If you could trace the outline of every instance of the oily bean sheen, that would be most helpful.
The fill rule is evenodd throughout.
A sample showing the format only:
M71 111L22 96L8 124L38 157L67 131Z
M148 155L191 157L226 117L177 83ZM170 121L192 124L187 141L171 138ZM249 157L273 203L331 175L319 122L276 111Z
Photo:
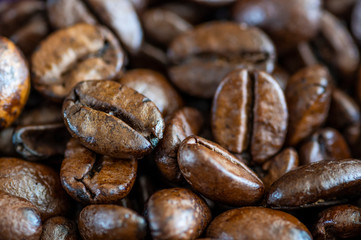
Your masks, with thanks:
M323 160L336 160L350 158L351 154L346 142L341 134L337 130L330 128L326 128L318 131L312 135L310 140L307 141L301 146L299 151L301 164L305 165L306 164Z
M250 72L246 70L235 70L226 76L218 87L213 101L212 112L212 132L216 141L231 152L240 153L250 149L252 157L255 162L261 163L279 151L283 145L287 131L288 112L285 97L283 91L273 77L263 72Z
M314 227L313 235L315 240L335 240L341 238L349 238L354 237L361 236L361 209L358 207L350 205L342 205L338 206L335 206L322 211L319 215L317 222Z
M262 181L257 177L255 173L244 164L239 161L225 149L218 145L203 138L195 136L190 136L183 141L178 150L178 161L179 167L184 177L193 188L208 198L215 201L230 205L249 205L255 203L263 196L264 188Z
M285 93L287 101L289 114L288 144L294 146L310 135L322 125L326 119L330 105L331 97L331 80L327 69L319 65L308 67L299 71L290 78Z
M32 72L34 76L33 80L35 88L44 95L58 101L62 100L78 82L86 80L92 80L111 79L119 73L123 65L124 59L124 54L113 34L108 30L101 26L86 24L78 24L68 28L62 29L55 32L42 42L38 49L34 53L32 57Z
M55 217L48 219L43 225L43 231L40 240L76 240L80 239L78 236L77 229L77 225L73 221L63 217Z
M218 216L212 221L207 230L207 237L214 239L227 239L250 240L311 240L312 237L308 230L298 219L287 213L280 211L259 207L243 207L245 208L233 209L225 212Z
M155 158L155 162L158 168L164 177L171 182L176 183L181 183L184 178L180 172L177 160L177 155L178 149L181 143L185 138L189 136L198 134L204 122L202 114L197 110L193 108L188 107L184 107L176 112L170 119L167 123L164 132L164 136L157 148Z
M84 208L79 215L78 224L80 234L84 240L106 240L129 239L143 239L146 233L146 222L144 218L132 210L115 205L89 205Z
M343 160L326 160L306 165L289 172L276 181L270 188L266 199L268 206L272 207L285 208L311 206L319 203L323 203L338 197L343 198L358 195L361 184L361 161L353 159L345 159Z
M311 39L317 32L320 24L321 12L321 0L242 0L238 0L233 9L233 15L235 20L253 26L258 26L266 30L273 38L280 49L288 49L304 41Z
M155 71L146 69L135 69L125 73L118 81L122 84L133 89L147 97L155 104L164 117L173 114L177 110L183 105L183 101L181 97L168 81L167 81L163 75Z
M195 239L200 236L210 221L211 219L211 212L204 200L202 199L190 190L179 188L174 188L170 189L163 189L153 194L147 202L145 213L149 223L151 234L154 240L182 240Z
M260 30L256 28L230 22L210 22L198 26L191 31L188 31L174 39L168 50L168 58L173 65L169 68L170 78L177 87L188 94L200 97L209 98L213 97L217 87L224 76L236 68L242 68L257 69L272 72L274 68L275 54L275 50L273 45L269 38Z
M64 102L63 107L63 113L65 124L72 136L78 140L86 147L100 154L106 155L117 158L140 158L150 153L163 137L164 125L164 121L157 107L148 98L132 89L113 81L103 81L89 81L79 83L71 92Z
M50 167L34 163L28 162L15 158L0 158L0 190L9 194L26 199L36 206L40 213L43 220L53 216L64 215L68 213L70 209L70 202L65 192L61 186L58 174Z
M263 170L267 172L266 173L263 179L262 179L267 189L271 186L273 182L274 182L286 173L298 167L299 163L299 158L297 152L292 148L286 148L281 152L271 159L266 162L262 165Z
M36 206L35 206L30 202L22 198L9 195L6 193L0 191L0 209L1 213L0 218L0 240L17 240L21 239L32 240L38 240L40 237L42 231L42 227L40 214Z
M23 56L19 49L11 41L4 37L0 37L0 129L10 126L20 114L28 98L30 90L30 84L29 71L27 65Z
M68 143L65 153L65 159L63 160L60 172L61 182L64 188L71 197L78 201L86 203L117 203L129 193L135 181L137 168L137 160L133 159L116 159L111 157L98 155L84 147L75 139L71 139Z
M140 49L143 39L143 34L140 22L131 1L127 0L49 0L47 5L49 18L53 26L57 28L62 28L71 26L77 23L84 22L92 24L98 23L103 23L113 30L113 31L122 42L125 47L131 52L136 52Z

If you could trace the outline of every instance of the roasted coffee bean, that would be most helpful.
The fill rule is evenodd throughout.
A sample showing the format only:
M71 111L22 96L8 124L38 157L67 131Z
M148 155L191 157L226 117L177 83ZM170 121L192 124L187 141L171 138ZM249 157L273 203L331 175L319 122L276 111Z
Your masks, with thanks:
M360 109L355 100L348 95L344 92L339 89L335 88L332 93L332 97L330 109L327 121L329 125L340 130L346 140L351 146L355 145L360 136L361 130L361 124Z
M353 0L356 2L352 11L350 27L353 35L357 43L360 44L361 42L361 27L359 23L361 20L361 2L359 1Z
M137 160L133 159L116 159L111 157L98 155L84 147L74 139L72 139L68 142L65 154L65 158L62 164L60 172L61 182L64 188L71 197L78 201L86 203L117 203L129 193L135 181L137 169Z
M270 188L267 198L267 204L272 207L283 208L302 207L326 204L328 200L332 200L336 198L345 198L359 194L359 190L361 183L361 161L353 159L345 159L343 160L326 160L306 165L289 172L276 181Z
M320 21L320 30L318 35L311 41L311 45L314 47L314 51L321 57L323 61L330 65L330 66L334 71L337 70L342 78L342 81L353 81L353 76L356 72L358 68L360 58L358 49L347 28L337 18L327 11L323 11ZM350 78L352 79L345 79Z
M133 239L143 239L146 233L146 223L145 219L133 211L129 209L115 205L89 205L82 210L79 216L78 223L79 230L81 235L84 240L91 240L95 239L100 240Z
M300 161L303 165L324 160L337 160L349 158L351 157L350 151L348 146L345 140L341 134L337 130L330 128L327 128L319 130L311 136L310 140L303 143L299 150L300 156Z
M330 105L331 97L331 83L330 76L327 69L319 65L308 67L299 71L290 78L285 93L287 101L289 113L288 144L294 146L317 130L322 125L326 119Z
M77 229L77 225L72 221L66 218L62 217L55 217L48 219L43 225L43 229L42 234L40 239L43 240L76 240L80 239L78 236Z
M45 14L45 4L43 1L35 0L25 0L20 1L9 1L4 3L4 8L0 9L0 35L5 36L11 39L23 52L28 58L31 54L35 48L44 37L48 34L49 30Z
M15 196L23 198L31 202L40 212L42 220L55 216L68 214L70 209L70 202L65 192L62 188L60 183L59 176L52 168L43 165L32 163L16 158L0 158L0 191L2 191Z
M143 34L140 22L131 1L127 0L85 0L87 1L79 0L51 0L48 4L48 12L53 26L60 28L72 26L77 23L83 22L93 24L97 23L97 22L105 24L114 31L117 36L122 42L125 47L131 52L137 52L141 46L143 38Z
M64 102L63 107L63 113L65 124L72 136L78 140L86 147L100 154L107 155L117 158L140 158L150 153L156 146L163 137L164 126L164 122L161 114L153 102L146 97L132 89L113 81L89 81L79 83L71 92Z
M237 0L191 0L197 3L206 5L211 6L217 6L228 5L235 2Z
M267 172L266 173L262 180L267 190L277 179L278 179L286 173L298 167L299 163L299 158L297 152L292 148L286 148L281 152L271 159L266 162L262 165L262 169Z
M135 90L150 99L157 107L164 117L172 114L182 106L183 106L183 101L181 97L168 81L166 80L164 76L159 73L155 71L144 69L135 69L125 73L119 80L120 83Z
M27 65L23 56L19 49L10 41L4 37L0 37L0 99L0 129L10 126L20 114L28 98L30 90L30 84L29 71Z
M188 2L166 1L159 6L163 9L169 10L179 16L183 19L192 24L196 24L202 22L205 18L209 12L207 8L200 8L199 5Z
M31 161L45 160L51 157L61 156L64 154L66 142L67 142L70 136L62 122L61 123L38 125L34 125L18 127L16 128L12 138L13 144L16 151L19 154L24 158Z
M181 34L191 29L192 29L192 25L184 19L179 16L175 13L169 10L159 7L161 8L156 8L145 11L142 15L142 19L144 27L145 32L149 37L149 38L167 48L172 41L176 37Z
M57 31L44 40L37 51L32 55L32 68L34 87L43 94L55 100L61 101L79 81L90 80L111 79L119 73L122 67L124 59L124 54L112 33L104 27L86 24L79 24L68 28Z
M348 13L350 9L356 2L357 4L357 0L345 0L341 1L337 0L324 0L324 8L325 8L332 13L337 15L341 16Z
M163 176L168 180L173 183L182 183L183 177L179 169L177 158L177 154L179 146L183 140L187 137L191 135L195 135L199 133L204 121L201 113L195 109L188 107L184 107L176 112L170 119L167 123L164 132L164 136L157 148L156 155L154 160Z
M204 200L191 191L186 189L178 188L174 188L170 189L164 189L157 192L151 196L146 205L145 214L148 220L152 237L156 240L195 239L200 236L207 226L211 219L211 212Z
M252 72L245 70L235 70L226 76L218 87L213 101L212 112L212 132L215 139L222 146L232 152L241 153L249 149L253 160L258 163L262 163L280 150L284 143L287 131L288 112L284 93L274 78L266 73L257 71Z
M190 31L186 32L174 39L168 50L168 58L173 65L169 69L170 78L177 87L188 94L200 97L208 98L213 97L217 87L223 77L234 69L241 68L257 69L272 72L274 68L275 54L275 50L273 45L269 38L260 30L256 28L230 22L213 22L200 25Z
M59 123L63 122L63 120L61 112L61 105L46 101L39 105L38 105L34 108L28 109L30 108L25 108L21 115L17 120L16 125L18 126L37 125L52 124Z
M178 150L178 161L179 167L184 177L191 186L206 197L215 201L230 205L248 205L256 203L263 196L264 188L262 181L257 177L255 173L244 164L239 161L225 149L218 145L200 137L194 136L190 136L183 141Z
M358 207L350 205L342 205L338 206L335 206L322 211L319 215L317 222L314 227L313 235L315 240L335 240L341 238L347 238L356 237L361 235L361 209Z
M39 211L32 203L20 197L16 197L0 191L0 209L1 213L0 218L0 239L13 240L23 239L32 240L39 240L42 230L42 225Z
M281 50L285 49L289 49L295 46L299 43L310 39L316 35L319 27L321 15L321 0L251 0L239 0L235 5L233 9L233 15L235 20L253 26L258 26L264 29L269 33Z
M238 239L257 240L261 239L266 240L311 240L312 236L306 227L298 219L287 213L280 211L259 207L244 207L237 209L233 209L225 212L218 216L212 221L207 230L207 237L214 239Z

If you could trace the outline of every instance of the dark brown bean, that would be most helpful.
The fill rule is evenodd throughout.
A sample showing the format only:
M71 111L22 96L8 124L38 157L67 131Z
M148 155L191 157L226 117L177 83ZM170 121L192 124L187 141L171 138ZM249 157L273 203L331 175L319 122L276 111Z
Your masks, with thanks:
M287 131L288 112L284 93L274 78L266 73L257 71L251 72L244 70L235 70L226 76L218 87L213 101L212 110L212 132L215 139L222 146L232 152L241 153L249 149L252 156L252 160L260 164L279 151L284 143Z
M11 41L4 37L0 37L0 81L0 97L1 95L0 104L0 129L10 126L20 114L28 98L30 90L30 84L29 71L27 65L23 56L19 49Z
M78 82L86 80L96 80L111 79L117 75L121 70L124 60L124 54L113 34L104 27L86 24L78 24L71 27L56 31L43 41L37 51L35 51L32 57L32 72L34 75L33 82L36 89L46 96L58 101L62 101L63 99Z
M168 58L173 65L169 69L170 78L177 87L188 94L205 98L209 98L213 96L219 83L223 77L234 69L244 68L257 69L272 72L274 68L275 54L274 46L270 40L261 30L243 25L230 22L213 22L200 25L190 31L186 32L174 39L168 50Z
M82 82L78 84L64 102L63 107L63 113L65 124L73 137L80 141L86 147L100 154L107 155L117 158L130 158L134 157L139 158L149 154L163 137L164 126L164 122L161 114L153 102L141 94L132 89L113 81L101 81L92 81Z
M272 37L280 49L289 49L295 46L299 43L310 39L316 35L319 27L321 15L321 0L295 0L291 1L285 0L239 0L235 5L233 9L233 15L235 20L253 26L258 26L266 30Z
M149 226L153 239L157 240L194 239L200 236L211 219L211 213L207 205L203 200L190 190L179 188L174 188L170 189L164 189L157 192L151 196L146 205L146 216L149 222Z
M351 157L350 151L348 146L342 135L336 130L331 128L325 128L321 129L311 136L310 140L303 143L299 150L300 156L300 161L303 165L324 160L337 160L349 158Z
M133 89L147 97L156 105L164 117L171 115L183 105L183 101L181 97L169 82L168 82L163 75L155 71L150 70L146 69L135 69L125 73L119 80L120 83Z
M157 148L156 155L154 160L163 176L171 182L176 183L182 183L183 177L179 169L177 158L177 154L179 146L184 139L189 136L198 134L204 122L202 114L194 108L184 107L176 112L170 119L167 123L164 132L164 137L159 144Z
M262 181L257 177L255 173L220 146L200 137L194 136L190 136L183 141L178 150L178 161L179 167L184 177L193 188L208 198L222 203L236 206L253 204L260 200L264 192L264 187Z
M361 183L361 161L353 159L346 159L342 160L336 160L330 161L326 160L306 165L289 172L276 181L270 188L267 198L267 204L272 207L286 208L310 206L322 203L327 204L327 201L338 197L341 198L350 197L359 194L359 190Z
M233 209L225 212L218 216L212 221L207 230L207 237L214 239L223 239L256 240L262 239L265 240L311 240L312 236L308 230L298 219L287 213L280 211L259 207L243 207L245 208Z
M95 239L100 240L133 239L143 239L146 233L146 223L145 219L133 211L129 209L115 205L89 205L84 208L79 215L78 224L79 230L81 235L84 240L91 240Z
M288 144L294 146L317 130L322 125L326 119L330 105L331 97L331 82L329 73L327 69L319 65L308 67L299 71L291 77L288 83L285 94L286 96L289 112Z
M42 230L42 225L39 211L32 203L22 198L13 196L0 191L0 209L1 213L0 218L0 239L13 240L23 239L30 240L39 240Z
M48 219L43 225L43 231L40 240L77 240L79 239L77 229L77 225L72 221L66 218L62 217L55 217Z
M137 169L137 160L133 159L117 159L106 156L100 156L84 147L74 139L72 139L68 142L65 154L65 158L62 164L60 172L61 182L64 188L71 197L78 201L86 203L117 203L129 193L135 181Z
M297 152L292 148L286 148L281 152L271 159L266 162L262 165L263 170L267 172L262 180L267 190L276 180L277 180L282 176L288 172L298 167L299 163L299 158Z
M313 234L316 240L335 240L341 238L349 238L356 237L361 235L361 209L358 207L350 205L341 205L329 208L319 213L318 219L316 225L315 223Z
M69 199L61 186L59 176L52 168L42 165L25 161L15 158L0 158L0 190L9 194L26 199L36 206L40 213L42 220L55 216L68 214L70 209L70 204Z
M15 150L19 154L24 158L31 161L45 160L51 157L61 156L64 154L66 143L70 137L63 123L61 121L60 123L37 125L25 126L17 127L14 132L12 139Z

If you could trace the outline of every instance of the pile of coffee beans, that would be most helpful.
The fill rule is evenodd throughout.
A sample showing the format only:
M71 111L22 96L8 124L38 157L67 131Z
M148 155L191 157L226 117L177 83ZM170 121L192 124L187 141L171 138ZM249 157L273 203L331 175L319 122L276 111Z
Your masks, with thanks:
M95 240L132 239L177 240L181 239L310 240L361 239L361 60L361 0L3 0L0 6L0 240Z

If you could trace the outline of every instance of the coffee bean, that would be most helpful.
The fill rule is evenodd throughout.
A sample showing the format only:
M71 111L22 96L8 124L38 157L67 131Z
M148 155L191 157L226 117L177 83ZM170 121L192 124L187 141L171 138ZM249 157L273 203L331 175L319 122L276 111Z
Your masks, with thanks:
M78 223L80 234L84 240L91 240L95 239L100 240L131 239L143 239L146 233L146 223L145 219L133 211L129 209L115 205L89 205L82 210L79 216Z
M225 212L218 216L212 221L207 230L207 237L214 239L243 239L252 240L267 239L290 240L292 239L297 240L301 239L305 240L307 239L311 240L312 236L306 227L296 218L291 215L284 212L260 207L243 207L245 208L233 209Z
M217 6L228 5L236 1L237 0L191 0L197 3L211 6Z
M101 156L85 148L74 139L72 139L68 142L65 154L65 158L62 164L60 172L61 182L64 188L71 197L78 201L86 203L117 203L129 193L135 181L137 169L137 161L134 159L117 159L106 156Z
M39 240L42 230L42 225L39 211L32 203L28 201L23 198L12 196L4 192L0 191L0 210L2 214L0 216L0 239L15 240L20 239L35 240Z
M77 229L77 225L72 221L66 218L62 217L55 217L48 219L43 225L43 231L40 239L43 240L55 240L53 239L62 240L76 240L80 239L78 236Z
M155 71L144 69L135 69L125 73L119 80L120 83L128 87L132 88L138 92L149 98L157 107L164 117L171 115L183 105L183 101L181 97L173 87L169 83L164 76L159 73Z
M66 142L70 137L63 123L61 121L60 123L39 125L33 125L27 126L17 127L13 135L13 144L16 151L19 154L24 158L31 161L45 160L51 157L61 156L64 154Z
M193 108L188 107L184 107L176 112L169 120L166 125L164 132L164 137L159 144L157 148L156 155L154 160L158 168L164 177L171 182L176 183L180 183L184 180L179 168L177 160L177 154L179 146L184 139L189 136L198 134L204 122L203 117L200 112Z
M357 0L346 0L342 1L334 0L324 0L324 8L336 15L343 16L341 15L347 14L354 4L357 3Z
M31 202L40 212L42 220L55 216L68 214L70 209L70 202L65 192L61 186L58 174L52 168L42 165L28 162L15 158L0 158L0 190L14 196L23 198Z
M0 36L0 74L1 72L0 81L0 94L1 98L0 103L0 129L6 128L11 125L20 114L28 98L30 90L30 84L29 71L27 65L23 56L19 49L12 42L6 38Z
M268 72L272 72L274 68L275 54L275 50L273 45L269 38L261 31L257 28L248 27L244 25L228 22L214 22L202 24L196 27L191 31L186 32L174 39L168 50L168 58L173 65L169 69L170 78L177 87L188 94L200 97L209 98L213 96L219 83L224 76L235 69L244 68L264 70Z
M288 80L290 77L288 73L282 68L278 66L277 65L272 73L272 75L277 82L280 86L283 91L285 91L287 84Z
M351 146L355 145L360 136L361 131L360 120L361 120L360 113L360 109L355 100L348 95L344 92L339 89L335 88L332 92L332 97L330 109L327 121L329 125L340 130L343 135L345 139Z
M267 190L272 184L274 182L288 172L297 168L299 164L299 158L297 152L292 148L286 148L281 152L271 159L266 162L262 165L262 169L267 172L262 180Z
M160 44L166 48L171 43L174 38L183 33L193 28L193 26L188 22L172 11L161 8L155 8L146 11L142 14L142 18L144 25L144 29L149 38Z
M327 201L337 198L347 198L359 194L358 190L361 183L361 160L345 159L343 160L326 160L317 162L312 164L308 164L289 172L276 181L270 188L267 198L267 204L271 207L283 208L302 207L310 206L320 204L328 204Z
M266 30L271 35L275 42L281 50L289 49L301 42L309 40L316 35L320 24L321 12L321 0L295 0L291 1L285 0L239 0L235 5L233 9L233 15L235 20L253 26L258 26Z
M264 192L264 187L262 182L251 169L239 161L227 151L218 145L200 137L194 136L190 136L183 141L178 150L178 161L179 167L184 177L194 190L199 192L209 199L230 205L248 205L253 204L260 200Z
M107 25L116 34L128 51L135 53L140 49L143 39L143 34L140 22L136 12L131 2L127 0L122 1L114 0L88 0L84 1L80 0L52 0L48 5L49 16L53 25L59 28L68 27L74 25L74 24L83 22L91 24L100 23ZM67 19L65 21L61 19Z
M171 189L164 189L157 192L151 196L146 205L145 213L149 223L149 226L153 239L158 240L169 239L167 240L178 239L194 239L200 236L211 219L211 213L207 205L203 200L190 190L179 188L173 188Z
M314 47L314 51L321 57L324 62L328 63L333 70L337 70L342 78L342 81L353 81L353 76L356 72L358 68L360 58L358 49L351 35L346 26L343 25L342 22L330 13L326 11L323 11L321 16L320 23L320 30L318 35L311 41L311 45Z
M164 126L164 122L161 114L153 102L141 94L132 89L113 81L89 81L79 83L65 100L63 106L63 113L65 124L71 135L88 148L100 154L107 155L117 158L140 158L150 153L163 137Z
M288 144L294 146L317 130L322 125L326 119L330 105L331 95L331 83L329 74L327 69L319 65L308 67L299 71L291 77L288 83L285 94L286 96L289 112Z
M35 48L39 43L49 32L49 26L48 26L45 14L45 4L43 1L35 0L28 0L24 1L12 1L6 2L5 0L4 7L0 11L0 35L5 36L12 40L22 51L25 55L25 56L29 57Z
M356 237L361 235L361 221L360 223L361 215L361 209L358 207L350 205L342 205L329 208L321 212L315 225L313 234L316 240L320 239L330 239L349 238Z
M58 101L62 100L78 82L86 80L91 80L110 79L116 76L121 69L124 59L124 54L112 33L104 27L86 24L79 24L68 28L57 31L44 40L37 51L32 55L32 68L34 87L44 95Z
M321 129L311 136L310 140L309 140L302 144L299 151L301 164L305 165L306 164L316 162L323 160L337 160L349 158L351 157L350 151L348 146L345 140L341 134L337 130L330 128L324 128L326 129Z
M212 112L212 130L215 140L231 152L241 153L249 149L254 162L261 163L279 151L283 145L287 131L288 112L284 94L278 83L271 76L266 73L257 71L251 72L244 70L235 70L226 76L218 87L213 101Z

